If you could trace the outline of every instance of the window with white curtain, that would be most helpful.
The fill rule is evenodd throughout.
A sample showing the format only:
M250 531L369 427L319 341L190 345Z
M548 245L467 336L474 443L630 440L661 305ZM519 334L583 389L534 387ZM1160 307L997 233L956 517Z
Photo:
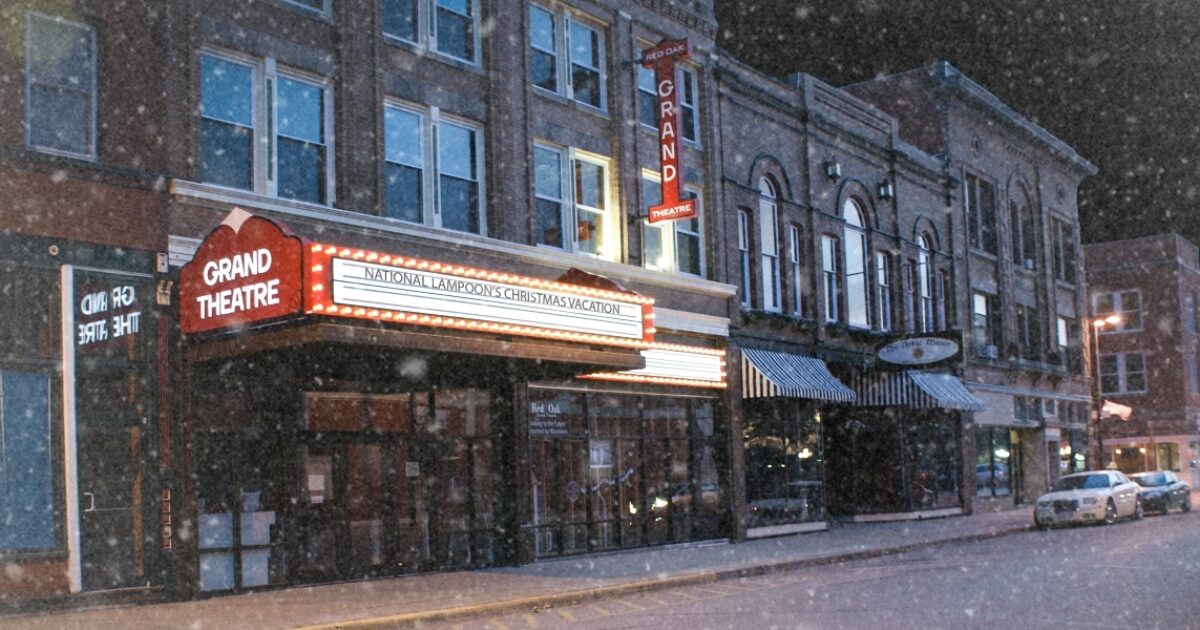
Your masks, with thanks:
M789 229L789 253L790 273L792 282L793 306L792 313L797 316L803 316L803 303L801 255L801 232L799 226L791 225Z
M780 284L777 189L773 181L765 177L760 179L759 188L758 219L762 282L763 310L778 312L782 309L780 297Z
M930 239L927 235L923 234L918 237L918 251L916 275L918 304L917 319L917 332L931 332L935 327L932 288L932 265Z
M829 323L837 323L840 318L840 297L838 263L840 259L840 250L837 237L822 234L822 269L824 308L824 320Z
M875 255L877 324L880 331L891 331L891 321L890 278L891 268L890 256L883 252L876 252Z

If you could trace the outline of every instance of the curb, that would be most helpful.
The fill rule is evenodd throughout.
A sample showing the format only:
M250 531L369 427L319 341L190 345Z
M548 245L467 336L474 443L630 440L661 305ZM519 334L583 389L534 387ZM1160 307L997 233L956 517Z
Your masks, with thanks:
M294 630L367 630L417 627L421 624L486 615L495 615L521 610L534 610L616 597L633 593L654 591L778 573L796 569L895 555L943 545L982 541L1032 531L1035 526L1024 525L989 532L972 534L870 550L837 553L821 556L715 571L704 571L606 586L457 607L298 627Z

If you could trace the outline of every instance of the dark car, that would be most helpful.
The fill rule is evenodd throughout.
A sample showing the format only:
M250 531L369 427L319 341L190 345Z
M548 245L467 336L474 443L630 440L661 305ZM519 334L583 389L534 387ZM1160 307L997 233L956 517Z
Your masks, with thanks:
M1133 474L1129 477L1141 487L1140 493L1145 511L1153 510L1167 513L1172 507L1179 507L1183 512L1191 511L1190 487L1179 479L1176 474L1171 471L1153 471Z

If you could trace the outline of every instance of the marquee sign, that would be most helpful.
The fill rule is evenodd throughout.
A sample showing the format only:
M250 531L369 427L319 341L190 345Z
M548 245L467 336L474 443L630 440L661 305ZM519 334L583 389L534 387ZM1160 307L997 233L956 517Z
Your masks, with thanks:
M648 383L722 389L726 387L726 370L725 351L721 349L657 343L641 352L646 364L644 368L613 373L598 373L579 377L589 379Z
M563 277L570 281L553 281L404 256L304 241L267 219L237 210L200 245L193 260L180 271L181 330L185 333L198 333L296 314L358 318L386 322L644 349L654 340L653 299L620 289L618 285L578 272ZM592 281L600 286L583 286Z
M695 199L680 199L680 175L678 151L680 126L679 85L675 63L690 57L690 47L687 39L677 40L664 40L657 45L643 51L642 66L654 69L657 100L657 116L659 129L662 203L649 209L648 222L654 223L659 221L685 219L695 217L697 213Z
M180 316L182 333L188 334L239 326L299 313L301 308L302 239L289 233L270 220L236 209L201 244L194 257L180 272Z
M315 244L307 248L309 272L306 312L428 326L641 348L653 340L653 299L632 293L594 288L396 255Z

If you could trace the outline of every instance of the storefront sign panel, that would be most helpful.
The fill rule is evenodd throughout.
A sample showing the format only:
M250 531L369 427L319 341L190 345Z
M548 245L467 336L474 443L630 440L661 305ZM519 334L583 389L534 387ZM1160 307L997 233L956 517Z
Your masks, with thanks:
M349 253L317 245L311 250L308 313L368 318L394 322L639 347L653 339L651 300L631 293L619 293L415 259L360 252Z
M194 258L180 272L180 307L181 329L186 334L246 325L252 322L277 318L298 313L301 307L301 273L302 241L267 219L235 210L199 247Z
M878 351L878 357L882 360L890 363L904 365L921 365L933 363L955 356L959 351L959 344L950 339L934 337L917 338L905 339L889 343Z
M77 272L75 280L75 338L77 351L88 355L117 353L124 356L140 350L140 335L145 324L143 320L144 303L142 298L150 292L148 283L142 279L129 276L116 276L91 272Z
M580 377L600 380L612 380L714 388L724 388L726 384L726 366L724 350L676 345L658 344L641 352L646 364L644 368L613 373L599 373Z

